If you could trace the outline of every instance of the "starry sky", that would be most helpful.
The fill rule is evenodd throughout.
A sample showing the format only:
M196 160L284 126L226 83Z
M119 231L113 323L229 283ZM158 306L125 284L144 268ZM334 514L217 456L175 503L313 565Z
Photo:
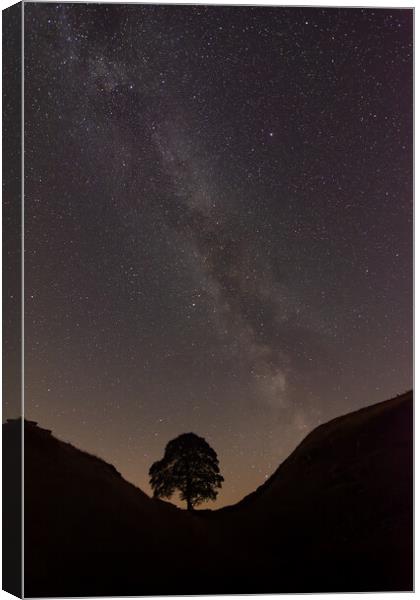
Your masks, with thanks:
M236 502L262 483L315 425L412 388L412 14L411 10L29 3L25 5L25 413L59 437L112 463L124 476L150 494L148 470L170 439L188 430L206 438L218 454L225 481L215 507Z

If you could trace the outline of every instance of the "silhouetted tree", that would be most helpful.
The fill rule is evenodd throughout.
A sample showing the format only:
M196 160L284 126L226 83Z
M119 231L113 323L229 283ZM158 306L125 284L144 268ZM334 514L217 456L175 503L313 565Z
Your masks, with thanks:
M181 499L186 501L188 510L193 510L194 506L206 500L215 500L217 496L217 488L220 488L224 479L220 473L217 455L204 438L200 437L193 433L187 433L179 436L167 444L163 458L152 465L149 472L150 478L150 484L156 498L169 498L177 488L180 492Z

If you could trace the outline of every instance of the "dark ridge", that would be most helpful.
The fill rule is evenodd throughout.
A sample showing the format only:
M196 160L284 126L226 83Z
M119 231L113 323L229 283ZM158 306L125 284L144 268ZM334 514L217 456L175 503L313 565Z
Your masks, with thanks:
M41 428L36 421L29 421L25 419L24 422L24 431L25 439L28 434L32 439L32 443L36 443L40 444L44 443L46 439L53 438L56 442L62 446L62 449L68 452L74 451L83 453L84 457L90 460L98 466L108 470L116 476L122 479L122 476L115 467L101 458L93 454L80 450L70 443L59 439L52 435L52 430ZM21 419L17 419L13 421L21 423Z
M291 462L298 460L302 453L307 452L312 444L315 444L317 440L327 437L329 433L343 426L345 427L350 419L363 418L369 419L382 412L393 411L399 404L408 405L410 411L412 411L413 397L413 390L400 394L394 398L364 407L351 413L340 416L318 426L301 441L292 453L276 470L269 478L254 491L247 495L235 505L230 505L219 509L219 511L230 510L248 503L267 491L281 474L282 469L286 467Z
M314 429L263 485L236 505L215 511L198 511L191 514L165 502L154 500L123 479L116 469L104 461L54 437L50 431L25 421L25 595L33 597L193 594L390 591L409 591L413 585L413 495L412 474L413 448L412 391L401 396L335 419ZM21 430L21 420L3 424L3 438L13 438Z

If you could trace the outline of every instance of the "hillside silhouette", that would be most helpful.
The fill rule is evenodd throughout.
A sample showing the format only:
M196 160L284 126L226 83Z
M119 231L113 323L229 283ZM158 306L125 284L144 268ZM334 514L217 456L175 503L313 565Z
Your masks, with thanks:
M410 392L394 399L371 406L321 425L308 435L264 485L235 505L212 511L208 510L189 512L162 501L150 498L138 488L124 480L113 466L56 438L49 431L25 420L25 596L79 596L244 593L393 591L407 591L413 588L412 558L413 502L413 398ZM17 437L22 421L14 420L2 426L5 447Z

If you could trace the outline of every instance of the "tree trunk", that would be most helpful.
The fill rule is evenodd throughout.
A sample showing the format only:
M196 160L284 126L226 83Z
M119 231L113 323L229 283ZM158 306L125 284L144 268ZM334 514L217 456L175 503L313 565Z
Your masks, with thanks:
M186 498L187 502L187 510L189 511L193 511L193 505L191 501L191 479L190 474L189 461L187 460L186 462L187 480Z

